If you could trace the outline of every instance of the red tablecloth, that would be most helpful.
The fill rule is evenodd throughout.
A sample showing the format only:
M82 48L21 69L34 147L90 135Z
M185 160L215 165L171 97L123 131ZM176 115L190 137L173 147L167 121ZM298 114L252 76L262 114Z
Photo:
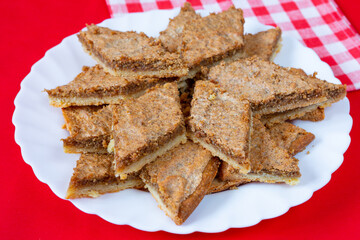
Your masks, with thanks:
M344 163L332 176L331 181L319 191L315 192L311 199L305 203L290 209L287 213L274 219L265 220L252 227L240 229L231 229L222 233L212 234L195 233L191 235L174 235L164 232L147 233L128 226L118 226L107 222L99 217L81 212L69 202L58 198L51 191L48 186L40 182L33 173L31 168L22 159L19 146L14 142L14 127L10 121L14 110L13 100L20 88L20 82L29 73L31 66L43 56L46 50L58 44L63 38L80 30L87 23L97 23L109 17L108 11L104 0L87 1L83 0L73 1L66 0L60 1L43 1L37 0L29 1L20 0L16 1L1 1L0 6L0 16L1 30L0 45L1 53L0 76L1 82L0 95L2 106L1 131L2 135L1 140L2 152L0 172L0 239L97 239L101 238L144 239L181 239L189 237L193 239L216 239L223 238L234 239L247 237L254 239L323 239L359 239L360 213L360 180L359 176L360 160L358 156L360 143L360 91L348 92L354 124L351 134L352 142L344 157ZM360 4L356 4L351 0L339 0L338 4L357 30L360 31Z

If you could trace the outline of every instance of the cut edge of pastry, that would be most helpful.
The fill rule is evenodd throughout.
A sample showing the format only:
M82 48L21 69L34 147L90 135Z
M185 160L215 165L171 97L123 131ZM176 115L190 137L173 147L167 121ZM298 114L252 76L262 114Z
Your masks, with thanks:
M86 197L90 198L94 198L98 197L103 194L117 192L122 190L135 188L136 189L141 188L145 185L144 184L140 178L138 179L130 179L119 182L111 183L106 183L102 182L96 183L96 185L91 184L90 186L75 186L70 183L70 185L67 191L66 195L66 199L86 198Z
M73 106L89 106L94 105L99 106L97 105L112 104L119 104L120 101L126 98L132 97L136 97L140 96L145 93L144 89L143 91L130 95L107 96L93 97L59 97L49 96L49 102L51 106L63 108Z
M319 107L324 108L330 106L332 101L328 100L323 102L315 104L310 105L305 107L302 107L282 112L274 113L275 114L264 115L261 117L261 121L266 124L273 124L282 122L286 120L292 120L297 119L302 117L306 114L315 110Z
M285 183L289 185L295 185L299 183L300 182L299 177L283 176L274 175L266 173L256 173L258 174L253 173L250 173L243 175L242 180L249 181L253 182L253 181L257 182L270 183Z
M144 70L138 71L134 71L130 69L123 69L119 70L117 69L113 69L107 66L96 54L92 54L86 47L83 47L83 50L93 58L98 64L102 66L104 70L114 76L120 76L125 78L127 77L131 78L144 77L144 76L149 77L165 78L174 77L180 77L187 76L189 72L188 68L184 66L182 68L176 69L172 69L171 67L167 67L164 69Z
M63 147L64 153L76 153L74 154L83 153L94 153L107 154L108 152L106 148L102 148L86 147L80 147L69 145L65 145L64 143Z
M270 58L270 61L273 62L277 55L281 50L283 45L282 42L282 37L280 37L274 49L273 48L273 53Z
M236 169L240 172L244 174L248 173L250 170L250 163L247 163L241 164L236 161L232 159L228 156L217 149L213 146L198 138L193 135L195 134L189 134L189 136L188 136L193 142L198 143L206 149L211 152L213 156L217 156L218 157L222 160L226 162L230 165ZM244 160L246 159L245 157Z
M151 153L144 156L134 163L122 170L117 169L117 167L116 160L114 160L115 171L115 175L116 177L120 177L122 179L126 179L128 174L130 173L139 171L142 167L151 162L155 160L157 157L162 155L171 149L181 144L184 144L187 140L185 133L183 133L167 143L154 152Z
M212 183L209 189L207 194L212 194L228 190L234 190L239 186L247 183L251 181L249 181L245 179L244 180L232 181L223 181L217 178L215 178Z

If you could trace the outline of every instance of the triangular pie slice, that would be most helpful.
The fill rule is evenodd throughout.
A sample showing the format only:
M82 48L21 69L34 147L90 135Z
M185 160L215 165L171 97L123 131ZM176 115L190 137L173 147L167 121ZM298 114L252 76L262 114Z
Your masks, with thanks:
M275 28L260 32L256 34L247 34L244 36L245 44L242 51L235 55L230 58L224 59L225 62L231 62L241 58L245 58L250 57L256 55L263 59L269 60L275 57L276 53L279 51L280 45L281 32L280 28ZM187 92L181 96L182 104L184 111L185 117L189 115L190 108L190 104L193 90L193 85L190 84ZM193 10L191 11L186 7L184 11L183 8L178 16L174 18L173 23L183 14L188 14L191 12L197 16ZM167 41L171 42L169 36ZM170 23L169 26L166 32L170 27ZM166 34L162 37L165 38ZM197 78L203 78L197 76ZM186 3L185 5L190 5ZM173 29L170 30L174 31Z
M140 189L144 187L144 184L137 174L129 175L126 180L121 180L114 175L113 162L114 156L111 154L99 154L93 153L91 154L81 154L73 173L66 196L67 199L90 197L94 198L106 193L117 192L126 189L133 188Z
M181 51L182 39L182 32L186 24L192 24L191 21L201 18L201 17L198 13L197 15L189 2L185 2L178 15L172 19L170 19L170 21L166 29L160 33L159 39L164 47L169 51L172 52L179 52Z
M125 32L116 31L111 29L94 25L88 25L86 31L82 31L77 35L83 46L85 51L89 53L95 60L105 68L105 70L117 76L121 76L126 78L151 77L163 78L184 76L188 73L188 69L183 63L178 54L168 52L158 43L152 38L147 36L143 33L139 33L131 31Z
M139 77L129 77L125 78L117 76L114 76L106 72L100 65L98 65L91 67L83 67L83 71L72 81L65 85L56 87L55 89L45 90L48 94L51 105L57 107L100 105L107 104L116 104L122 99L132 97L137 97L144 94L145 90L157 84L162 84L168 82L176 82L179 78L161 78Z
M262 117L261 121L267 125L269 125L283 122L287 120L292 120L297 119L311 121L320 121L325 119L325 113L324 108L330 106L334 102L340 100L342 95L347 93L344 93L345 90L346 92L345 85L342 90L339 86L338 92L339 91L342 93L335 93L336 97L332 101L328 101L324 103L309 105L310 106L301 107L281 112L266 115ZM309 76L301 69L293 68L289 70L294 74L299 75L303 78L307 78ZM314 75L309 77L316 77Z
M264 60L272 61L276 55L280 51L281 43L280 45L281 35L281 29L277 27L268 30L259 32L255 34L246 34L244 37L244 41L245 43L243 51L239 56L241 58L246 58L251 57L255 55Z
M114 146L115 160L115 173L123 178L130 173L139 171L144 165L151 162L164 153L182 142L186 142L185 128L183 116L181 111L178 88L176 83L168 83L162 86L157 86L149 90L143 95L135 99L124 99L120 105L111 105L113 114L112 134Z
M160 208L179 226L186 220L199 204L208 191L211 184L216 175L219 162L217 158L212 157L211 153L202 147L190 141L183 144L179 145L158 158L153 162L145 166L141 172L140 176L144 182L146 187L151 193L158 203Z
M62 110L65 121L65 126L71 135L63 140L63 144L64 152L69 153L107 153L107 146L110 141L110 134L112 122L112 113L109 106L83 106L79 107L73 107L63 108Z
M220 13L214 14L201 18L199 18L185 24L181 34L182 38L181 54L184 61L187 65L189 69L189 73L187 77L192 78L200 71L202 66L208 66L226 58L230 58L242 51L244 43L243 30L244 19L242 10L231 7L229 9Z
M293 124L288 122L283 123L275 124L267 128L267 132L269 133L272 140L280 147L286 150L289 154L293 156L302 151L315 139L315 135Z
M318 79L314 76L299 74L296 69L287 68L281 67L271 62L263 60L257 57L250 57L252 58L243 59L227 64L223 63L210 69L208 79L217 83L224 89L230 93L242 96L244 98L249 100L254 114L265 116L270 114L281 113L296 109L314 106L315 108L309 110L309 112L314 110L320 106L326 106L345 97L346 93L346 85L334 84Z
M307 131L288 122L273 125L269 128L267 128L267 132L270 134L271 140L275 142L277 146L282 148L286 150L289 154L293 156L299 152L303 151L314 139L316 137L311 133ZM246 175L241 175L233 171L233 169L228 167L225 162L225 166L220 165L219 169L219 175L226 176L230 176L235 173L235 178L228 178L232 180L221 180L219 176L215 178L209 190L209 194L218 192L223 191L229 189L236 189L237 186L253 181L252 178L247 178Z
M213 155L218 157L243 173L247 173L250 169L250 163L248 157L248 153L250 141L250 128L252 120L252 116L249 102L222 91L218 86L208 81L197 81L195 87L193 99L191 105L191 114L189 122L190 131L189 135L192 140L199 143L205 148L209 150Z
M219 172L219 176L221 180L230 181L242 180L247 179L251 181L256 181L270 183L284 182L291 185L297 184L301 175L298 165L298 160L290 155L286 150L278 146L267 131L265 127L260 120L254 118L251 134L251 141L249 155L251 169L249 173L245 174L241 173L228 164L224 162Z

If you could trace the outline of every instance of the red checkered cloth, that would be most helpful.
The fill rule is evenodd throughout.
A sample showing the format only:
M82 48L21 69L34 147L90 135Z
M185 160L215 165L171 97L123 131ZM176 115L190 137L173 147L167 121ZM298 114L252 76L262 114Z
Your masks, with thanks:
M242 8L246 18L253 18L266 25L279 26L284 32L288 32L317 53L323 61L327 62L333 70L334 74L343 84L347 84L348 91L360 89L360 39L359 35L351 25L334 1L330 0L303 0L297 1L279 0L190 0L190 2L195 9L208 9L214 11L220 11L225 10L233 4L238 8ZM110 12L112 17L120 16L125 13L148 11L158 9L171 9L183 6L184 0L106 0Z

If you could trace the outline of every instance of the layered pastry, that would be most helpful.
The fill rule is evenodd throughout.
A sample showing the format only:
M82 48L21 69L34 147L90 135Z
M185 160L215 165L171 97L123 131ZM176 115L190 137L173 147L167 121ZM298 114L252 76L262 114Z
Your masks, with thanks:
M276 55L280 51L281 45L280 41L281 39L281 29L277 27L271 29L254 34L245 34L244 39L245 43L243 52L240 56L240 58L246 58L251 57L255 55L264 60L272 61Z
M303 116L299 117L300 120L313 121L313 122L320 121L325 119L325 109L322 107L318 107L318 108L310 112L305 113Z
M284 123L275 124L268 128L267 127L267 131L270 135L271 139L280 147L288 151L289 154L293 155L293 156L302 151L306 148L306 146L310 144L315 138L314 134L310 133L303 129L288 122L282 122Z
M130 173L139 171L145 165L151 162L167 151L183 142L186 142L185 128L183 116L181 111L178 88L176 83L167 83L164 85L152 88L139 98L123 100L121 104L117 105L111 105L113 114L112 135L114 144L113 149L115 155L115 174L124 178Z
M318 79L314 76L310 76L297 73L294 69L281 67L271 62L263 60L255 56L250 58L238 60L229 64L222 63L210 69L208 79L219 84L220 87L232 94L240 95L244 98L250 101L253 113L261 116L267 121L271 121L274 119L278 122L303 116L306 113L315 110L320 106L324 107L345 97L346 93L346 86L338 84L334 84Z
M55 89L45 90L48 94L51 105L57 107L79 106L90 105L117 104L122 99L132 97L137 97L144 94L145 90L157 84L162 84L168 82L174 82L178 80L178 78L161 78L139 77L125 77L114 76L105 71L99 64L92 67L83 67L82 72L71 82L65 85L56 87Z
M129 175L126 180L121 180L115 176L113 168L113 162L114 156L111 154L103 154L90 153L86 154L81 154L80 158L77 163L70 181L69 187L65 198L70 199L88 197L92 197L92 198L100 196L101 194L117 192L125 189L134 188L138 189L143 188L144 184L137 174Z
M172 19L170 19L169 23L166 29L160 33L159 39L161 43L168 51L173 52L181 52L182 38L182 33L185 25L187 24L191 24L192 21L201 18L201 16L195 12L190 3L186 2L185 2L178 15Z
M205 148L209 150L213 155L218 157L243 173L247 173L250 169L250 163L248 158L248 154L250 141L250 132L252 116L249 102L222 91L218 86L208 81L197 81L195 87L193 99L191 103L191 114L189 122L189 137L195 142L199 143Z
M63 144L64 152L69 153L107 153L107 149L110 139L110 133L112 122L112 113L108 106L83 106L79 107L73 107L63 108L62 110L65 122L65 126L71 135L63 140Z
M312 133L308 132L307 131L288 122L273 125L265 131L270 135L271 140L279 147L286 150L291 156L293 156L302 151L312 142L315 137ZM209 194L224 191L230 189L236 189L240 185L254 181L253 178L248 178L243 175L238 174L235 170L224 163L224 166L220 165L220 172L213 182L209 190ZM234 176L236 177L229 177L226 181L225 179L220 179L220 175L224 178L224 176Z
M221 166L219 170L219 176L221 180L230 181L245 180L262 182L271 183L284 182L291 185L297 184L301 174L298 165L298 160L290 155L286 150L278 146L271 138L264 125L257 118L253 118L253 124L251 134L251 141L249 154L250 164L250 172L246 174L240 172L225 162Z
M216 175L219 162L216 158L212 157L211 153L202 147L188 140L187 142L176 147L159 157L153 162L145 166L141 172L140 176L144 182L146 187L151 193L158 203L160 208L178 225L181 225L190 215L199 204L202 199L206 195L211 184Z
M221 60L225 59L229 59L241 52L244 44L243 29L244 20L242 10L231 7L226 11L204 17L197 15L189 4L185 4L179 15L170 22L168 27L165 31L161 32L159 38L163 45L172 51L176 50L181 55L184 62L189 69L188 75L182 78L193 78L201 69L201 67L215 64Z
M113 75L120 76L126 78L153 77L162 78L175 77L179 77L187 75L188 69L183 63L178 54L168 52L154 39L145 35L144 33L137 33L132 31L126 32L115 31L108 28L92 25L88 25L86 31L82 31L77 35L86 52L88 53L109 72Z

